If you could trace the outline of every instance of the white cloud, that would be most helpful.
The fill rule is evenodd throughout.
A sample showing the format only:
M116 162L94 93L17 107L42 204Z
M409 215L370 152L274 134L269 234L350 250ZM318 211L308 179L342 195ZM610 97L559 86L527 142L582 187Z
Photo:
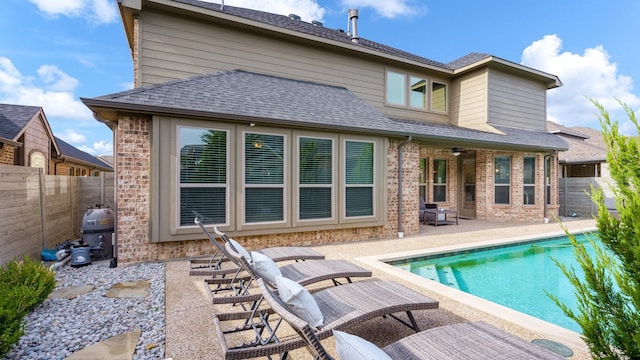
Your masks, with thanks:
M54 65L42 65L37 71L43 83L48 84L48 90L54 91L67 92L73 91L78 85L78 80L74 78L63 72Z
M106 154L110 155L113 154L113 144L110 142L106 142L102 140L98 142L94 142L93 147L98 155L102 155Z
M61 139L68 143L75 144L82 143L86 143L87 140L85 136L71 129L66 129L63 134L58 136Z
M546 35L542 39L535 41L523 51L522 64L553 74L558 76L563 83L562 87L548 91L548 119L567 126L574 126L581 125L596 128L600 127L595 114L597 109L588 101L586 97L592 98L603 104L610 113L613 119L620 121L625 129L629 126L616 99L620 99L633 108L640 106L640 98L633 93L633 79L618 72L617 64L612 61L609 55L602 45L591 48L585 49L583 54L578 54L562 51L562 39L555 35Z
M424 14L427 10L427 6L414 0L388 0L384 1L376 0L342 0L341 2L345 7L358 9L365 8L372 8L379 16L389 18L395 18L399 16L414 16Z
M90 110L76 98L73 92L78 85L78 81L53 65L43 65L38 70L38 76L23 76L9 59L0 56L0 102L13 104L37 106L43 107L47 118L55 117L67 119L86 120L92 120L93 116Z
M309 22L313 20L321 21L324 15L325 11L315 0L224 0L225 5L247 8L283 15L295 14L301 17L305 21ZM204 0L210 2L220 3L220 0Z
M105 24L113 22L118 19L115 3L115 1L105 0L28 0L37 6L39 10L50 16L85 17L90 23L99 24Z

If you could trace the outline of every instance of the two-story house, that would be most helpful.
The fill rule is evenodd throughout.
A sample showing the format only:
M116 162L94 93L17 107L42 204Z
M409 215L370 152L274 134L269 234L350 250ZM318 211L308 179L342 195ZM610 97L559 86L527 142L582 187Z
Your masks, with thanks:
M194 255L210 249L192 219L197 215L207 224L214 224L252 247L338 242L416 234L421 230L418 215L419 197L470 218L507 221L540 220L558 212L558 150L566 150L566 143L546 129L546 91L562 85L556 76L490 55L473 53L448 64L434 61L369 40L365 36L302 21L295 15L286 16L193 0L118 0L118 4L133 59L135 86L133 90L82 100L100 120L114 129L118 258L125 262ZM352 24L358 20L355 11L350 11Z

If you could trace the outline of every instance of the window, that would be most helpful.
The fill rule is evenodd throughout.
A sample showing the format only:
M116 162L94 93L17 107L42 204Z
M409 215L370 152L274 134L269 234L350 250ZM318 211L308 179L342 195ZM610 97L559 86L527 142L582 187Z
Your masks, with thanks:
M405 75L398 73L389 71L387 72L386 87L386 101L388 104L404 106L406 105L406 84Z
M494 182L495 204L510 204L510 180L511 160L509 156L496 156L494 159L494 165L495 173Z
M447 161L442 159L433 159L434 171L433 199L434 202L446 202L447 178Z
M428 158L420 158L419 161L419 196L426 202L428 201L427 194L427 182L428 176L427 178L428 166Z
M524 205L531 205L535 204L535 163L535 157L524 157L523 179L524 187L524 192L523 190L524 198Z
M547 157L545 160L545 187L546 204L549 205L551 204L551 157Z
M179 127L178 131L179 167L179 225L193 225L194 217L198 216L203 223L224 224L228 223L226 216L228 204L227 193L228 184L227 173L227 131L197 128Z
M335 216L332 211L333 207L333 169L334 143L333 139L325 139L306 137L298 137L298 155L299 159L298 172L299 179L298 200L298 213L299 220L331 219Z
M441 81L431 81L426 77L417 76L395 71L386 71L386 95L385 99L387 105L406 107L414 109L428 110L436 112L447 112L447 84Z
M432 83L431 96L431 111L447 112L447 93L446 84L441 83L433 81Z
M68 171L68 175L71 176L73 176L75 172L74 168L73 167L69 167Z
M159 118L158 126L154 127L158 140L151 158L155 181L150 185L152 194L150 235L153 242L176 241L201 238L202 233L192 221L196 215L207 225L214 224L237 236L272 233L325 230L329 228L351 228L361 226L382 226L386 220L386 204L383 184L385 164L383 156L384 138L341 134L337 133L256 127L177 118Z
M345 217L374 216L374 142L346 140L345 143L345 205Z
M285 136L276 134L244 133L244 223L285 222L284 200L285 191Z
M411 76L410 77L410 92L409 105L414 108L427 109L427 79Z

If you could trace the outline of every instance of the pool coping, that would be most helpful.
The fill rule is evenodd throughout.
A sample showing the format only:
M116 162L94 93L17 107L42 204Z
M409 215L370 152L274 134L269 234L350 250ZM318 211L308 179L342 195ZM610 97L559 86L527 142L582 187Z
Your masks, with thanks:
M480 241L469 243L436 247L359 257L354 259L385 273L403 279L423 288L456 302L464 304L487 314L540 334L547 338L561 343L575 350L589 351L581 334L501 305L423 277L386 263L412 257L431 256L457 251L468 251L480 248L510 245L566 235L564 231L539 234ZM570 233L585 233L597 231L597 227L575 230Z

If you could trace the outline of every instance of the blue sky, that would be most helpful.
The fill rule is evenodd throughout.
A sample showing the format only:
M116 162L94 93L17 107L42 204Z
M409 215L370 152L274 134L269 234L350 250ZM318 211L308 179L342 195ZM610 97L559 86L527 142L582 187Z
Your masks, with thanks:
M634 0L584 1L552 0L523 1L489 0L484 1L441 0L225 0L226 5L246 7L287 15L294 12L306 21L319 20L327 27L347 29L347 8L359 9L358 31L360 36L440 62L449 62L472 52L486 53L557 75L565 86L548 92L548 119L569 126L588 126L599 129L594 107L584 97L588 96L601 102L621 124L626 134L635 135L635 131L626 120L615 99L621 99L637 111L640 107L640 92L634 84L640 80L640 47L637 40L640 34L636 19L640 13L640 1ZM1 0L0 5L0 31L3 35L0 39L0 103L42 106L56 136L92 154L100 155L112 153L112 133L105 125L95 120L89 110L79 101L79 97L94 97L129 89L134 85L132 60L114 0Z

